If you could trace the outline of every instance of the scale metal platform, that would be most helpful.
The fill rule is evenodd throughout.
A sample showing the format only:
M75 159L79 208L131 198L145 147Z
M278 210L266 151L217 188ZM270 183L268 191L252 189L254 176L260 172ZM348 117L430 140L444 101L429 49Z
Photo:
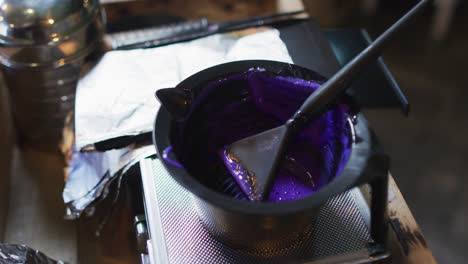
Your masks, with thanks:
M312 230L306 230L306 235L299 241L295 241L289 246L264 255L260 253L244 252L233 248L215 239L203 225L197 214L196 207L192 198L192 194L177 183L164 168L160 160L156 158L148 158L140 162L140 167L144 193L147 225L149 233L149 239L147 243L148 254L145 261L152 264L187 263L244 263L248 264L275 263L372 263L389 257L389 253L373 254L370 232L370 213L368 204L359 188L354 188L331 199L322 207L312 226Z

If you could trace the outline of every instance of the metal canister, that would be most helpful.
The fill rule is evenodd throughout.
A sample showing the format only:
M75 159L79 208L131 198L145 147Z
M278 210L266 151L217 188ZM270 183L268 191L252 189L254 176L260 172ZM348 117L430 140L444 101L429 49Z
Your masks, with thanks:
M12 111L20 141L25 144L33 145L45 150L56 150L62 138L62 133L66 116L74 110L75 92L76 86L82 67L99 55L105 20L98 0L0 0L0 61L11 99Z

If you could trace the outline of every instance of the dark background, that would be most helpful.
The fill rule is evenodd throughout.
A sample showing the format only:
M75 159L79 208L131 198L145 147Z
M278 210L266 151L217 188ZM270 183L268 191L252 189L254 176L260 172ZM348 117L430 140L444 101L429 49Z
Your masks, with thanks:
M429 10L421 17L390 47L383 57L411 104L410 116L404 119L397 111L372 111L367 114L381 141L392 158L392 173L417 221L421 226L429 246L440 263L464 263L468 257L466 246L468 242L468 181L466 169L468 164L468 91L467 87L468 51L468 6L466 2L460 1L446 35L437 41L431 35L435 9ZM355 26L359 25L363 26L375 37L407 10L416 1L382 1L376 14L370 17L352 17L347 20Z

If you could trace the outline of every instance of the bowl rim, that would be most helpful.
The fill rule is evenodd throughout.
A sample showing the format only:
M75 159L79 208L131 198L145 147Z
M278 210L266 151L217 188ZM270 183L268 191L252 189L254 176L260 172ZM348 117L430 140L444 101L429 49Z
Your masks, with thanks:
M222 194L202 184L183 169L175 167L161 159L164 167L175 181L199 198L212 205L236 213L263 216L277 216L298 213L318 207L334 196L370 180L373 175L369 175L366 171L372 161L374 143L368 123L360 112L353 117L353 122L349 122L354 133L351 144L349 156L340 174L329 183L316 192L305 198L297 200L275 203L255 202L238 200ZM191 89L201 83L218 79L228 75L246 71L254 67L262 67L272 71L279 70L285 66L304 70L322 76L315 72L297 65L277 61L257 60L247 60L231 62L214 66L196 73L182 81L174 89ZM172 121L169 112L162 106L158 112L154 123L153 140L159 158L163 152L170 145L169 130Z

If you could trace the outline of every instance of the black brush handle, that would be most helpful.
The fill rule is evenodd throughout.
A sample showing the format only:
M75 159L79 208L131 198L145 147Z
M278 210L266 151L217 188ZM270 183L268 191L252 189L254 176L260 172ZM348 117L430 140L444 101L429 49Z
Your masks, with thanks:
M292 132L299 132L312 120L320 114L341 94L349 87L348 83L357 75L357 73L370 63L376 60L381 54L391 40L409 23L411 19L415 17L431 0L422 0L414 7L381 35L363 51L347 64L324 84L306 99L302 106L295 113L293 117L287 121L287 125L291 128Z
M128 50L142 48L152 48L197 39L219 33L229 32L244 29L251 27L256 27L291 21L300 21L306 18L296 17L306 11L300 10L298 11L267 15L244 19L224 22L213 24L209 24L201 30L190 31L162 38L129 44L117 46L114 50Z

